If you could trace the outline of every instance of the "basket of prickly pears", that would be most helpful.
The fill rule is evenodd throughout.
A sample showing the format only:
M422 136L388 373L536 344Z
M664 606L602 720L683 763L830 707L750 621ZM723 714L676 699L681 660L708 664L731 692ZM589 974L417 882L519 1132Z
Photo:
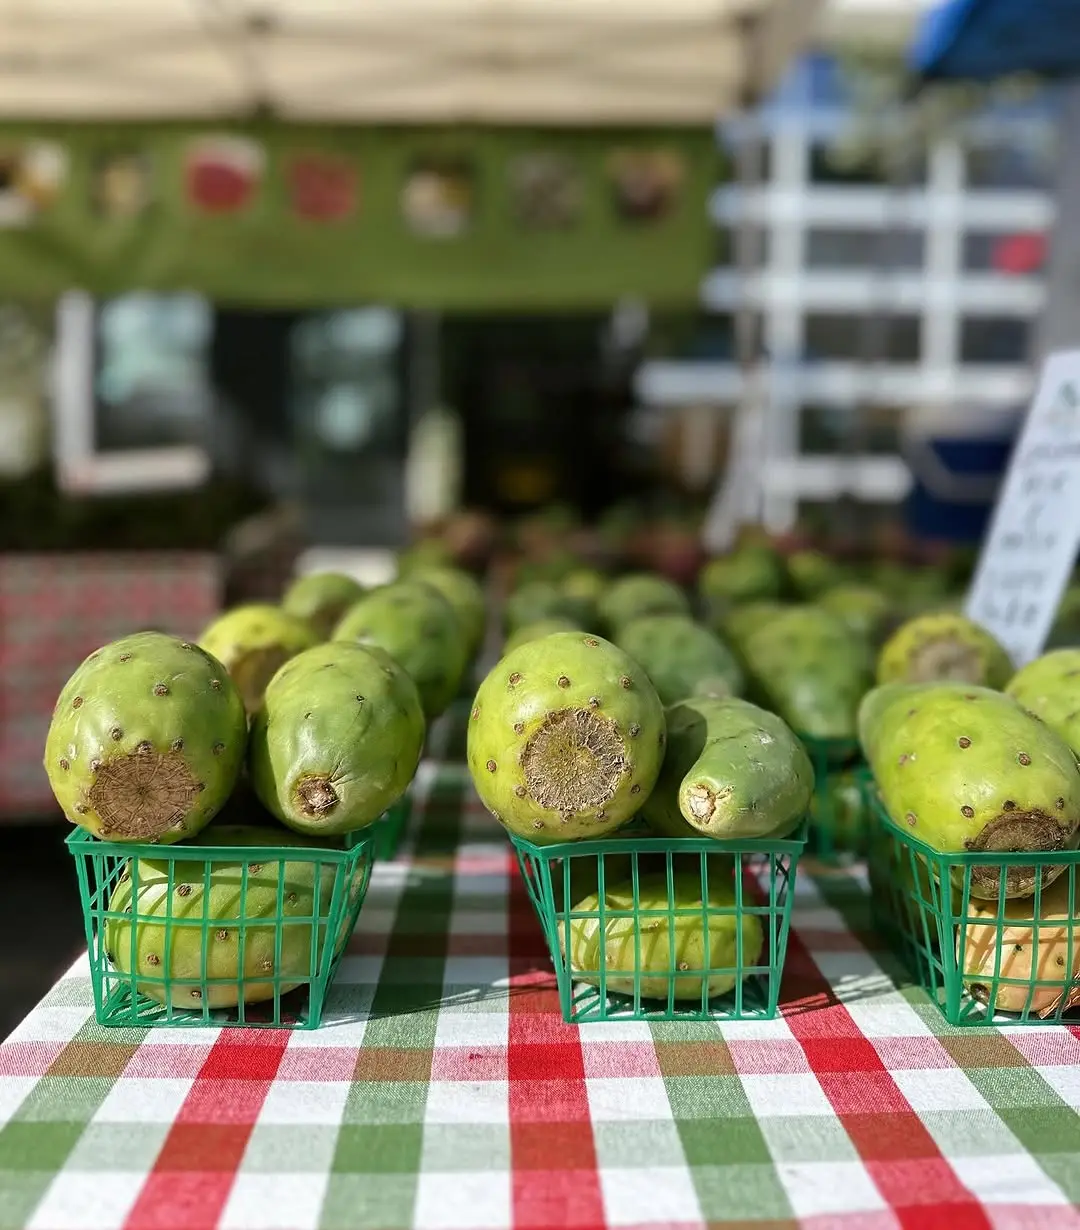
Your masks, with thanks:
M564 1020L574 1022L622 1019L731 1019L775 1015L789 930L793 882L803 842L802 825L812 790L812 768L803 747L782 720L741 699L697 696L665 708L645 668L616 645L588 632L564 631L522 642L499 662L482 683L472 707L468 739L468 765L481 800L510 833L524 883L553 962Z
M274 638L275 607L229 613L226 643L245 686L242 691L221 661L199 645L150 631L106 645L82 663L60 694L46 742L45 766L57 800L76 829L68 840L79 878L98 1021L114 1025L319 1025L326 995L363 903L374 857L376 822L404 794L419 761L425 728L419 693L411 677L383 650L347 643L302 644L285 615L280 637Z
M891 683L870 692L860 711L860 732L874 776L878 820L870 847L869 868L876 921L880 931L953 1025L1066 1023L1080 1019L1080 882L1080 772L1077 762L1080 734L1071 680L1080 669L1080 650L1053 652L1021 669L1002 691L976 683ZM1005 667L983 677L998 683Z

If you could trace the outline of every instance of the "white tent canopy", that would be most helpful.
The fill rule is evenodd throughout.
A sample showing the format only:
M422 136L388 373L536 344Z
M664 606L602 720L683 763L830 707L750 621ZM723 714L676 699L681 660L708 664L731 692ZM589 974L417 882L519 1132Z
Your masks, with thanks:
M263 0L0 0L0 119L75 120L235 117L264 111L291 120L362 122L615 124L708 122L773 84L808 35L821 0Z

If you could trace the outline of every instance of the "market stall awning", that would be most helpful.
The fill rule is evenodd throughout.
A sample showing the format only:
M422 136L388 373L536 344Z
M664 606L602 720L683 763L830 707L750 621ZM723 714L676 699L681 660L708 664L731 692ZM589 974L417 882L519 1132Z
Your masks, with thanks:
M925 16L911 49L910 63L917 72L928 77L989 79L1015 73L1074 74L1080 71L1080 0L946 0Z
M402 123L673 124L708 122L749 95L769 88L801 45L822 5L816 0L262 0L0 0L0 119L151 119L270 115L293 120Z

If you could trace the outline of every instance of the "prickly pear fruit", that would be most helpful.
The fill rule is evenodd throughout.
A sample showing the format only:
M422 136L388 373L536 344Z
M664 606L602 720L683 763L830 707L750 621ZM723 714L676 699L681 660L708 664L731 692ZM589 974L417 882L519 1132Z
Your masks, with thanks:
M265 686L278 668L296 654L318 643L318 636L309 624L277 607L267 604L247 604L225 612L205 628L198 643L209 653L223 663L234 681L249 715L260 705Z
M109 913L129 916L106 920L102 941L106 957L121 974L136 974L138 992L178 1008L220 1008L264 1001L287 993L314 975L312 922L277 923L279 910L284 919L319 919L315 953L318 962L337 872L335 862L292 859L257 862L241 853L245 847L291 847L339 849L338 843L322 843L275 828L215 826L197 844L238 848L237 859L204 861L140 860L128 866L109 899ZM338 950L344 946L354 923L365 870L362 866L353 876L335 944ZM135 927L130 915L134 887Z
M800 736L825 741L855 740L856 718L859 702L872 683L872 656L869 645L859 639L835 616L815 606L795 606L776 616L748 635L742 645L743 658L757 693L767 706L776 711Z
M599 895L594 893L577 903L569 923L569 944L566 923L561 924L561 944L575 980L600 985L603 970L606 991L633 996L636 983L643 999L701 1000L705 980L708 999L727 993L759 963L764 945L763 927L757 914L735 912L736 898L730 876L709 875L707 906L703 904L702 877L697 872L675 874L670 897L666 875L641 877L638 885L636 918L628 914L636 908L632 883L605 887L603 910L621 912L604 918L601 930Z
M1076 848L1080 835L1080 774L1074 754L1061 737L1002 693L974 685L947 684L889 685L870 692L863 704L859 724L864 750L886 810L894 822L940 852L989 851L1040 853ZM971 893L980 899L997 900L1000 868L988 866L971 868ZM1007 870L1005 896L1029 896L1038 880L1034 867L1014 867ZM1045 867L1043 886L1060 874L1061 867Z
M486 621L486 602L483 588L473 576L461 569L444 567L440 568L421 569L415 574L416 578L437 590L453 608L464 631L468 655L470 660L479 652L484 636Z
M783 591L784 579L782 564L777 554L768 546L752 544L740 548L731 554L713 559L706 563L699 573L698 590L706 606L719 615L735 604L774 600L778 599Z
M346 833L370 825L407 790L419 762L426 733L419 692L409 674L388 655L370 647L344 642L328 642L293 658L272 679L252 723L249 744L250 777L263 805L284 824L298 832L323 836Z
M371 592L349 610L335 629L332 639L381 646L411 675L419 690L425 716L429 722L443 712L457 694L467 665L468 649L460 622L452 607L440 593L420 580L416 579L396 582Z
M561 912L567 902L572 907L589 895L599 892L601 859L603 863L604 888L619 886L633 879L635 862L639 878L665 876L669 858L674 874L692 874L700 878L702 861L707 862L707 875L731 878L734 866L734 858L726 853L667 852L659 838L648 830L639 830L632 833L613 832L595 840L606 844L630 840L635 843L634 853L617 850L596 854L575 854L554 864L552 874L552 885L556 908ZM687 835L700 838L701 834L688 830ZM567 865L569 865L569 892L567 892Z
M346 610L364 595L364 587L352 577L337 572L317 572L298 577L286 590L281 603L282 611L307 622L321 639L326 640Z
M871 586L851 583L834 587L821 594L817 601L820 606L834 615L850 628L854 634L876 644L887 628L893 613L892 603L882 592Z
M44 762L50 784L66 817L96 836L113 841L172 843L197 834L226 802L242 768L248 726L241 697L223 665L200 647L157 632L142 632L117 640L92 653L76 670L60 694L47 737Z
M561 583L562 592L569 598L586 603L595 609L607 587L608 581L601 571L590 568L576 568L565 576Z
M851 770L842 770L829 773L821 787L815 790L810 807L811 823L821 836L821 850L835 852L864 853L867 830L871 820L868 810L864 787L857 773Z
M634 814L654 786L663 756L666 735L662 705L644 670L613 644L590 634L563 632L524 644L501 660L482 682L475 699L468 731L467 755L470 772L481 800L507 829L541 844L599 836L617 828Z
M617 644L646 670L664 704L669 705L707 688L711 694L738 695L744 684L742 670L728 648L710 631L683 615L652 615L633 620L621 626L615 639Z
M551 617L523 625L510 635L504 643L502 656L504 657L522 644L562 631L581 631L584 635L584 629L580 629L570 620L558 617Z
M710 624L741 654L744 642L769 620L789 609L783 603L767 600L744 603L736 606L726 613L723 618Z
M795 830L808 809L814 786L814 769L803 746L781 718L743 700L694 698L667 708L668 749L657 785L642 807L642 816L656 833L667 836L709 836L721 839L782 838Z
M622 626L635 619L649 615L668 614L691 615L690 604L684 591L668 579L651 573L631 573L613 582L601 598L598 609L601 620L608 631L613 634Z
M825 554L811 549L793 552L787 559L787 569L794 591L800 596L806 599L812 599L822 594L827 590L843 583L846 575L842 566Z
M1004 687L1013 672L1013 667L1005 650L988 631L959 613L941 612L917 616L903 624L890 638L882 649L877 668L878 684L900 682L925 683L940 681L966 682L997 689Z
M957 931L957 958L972 997L998 1011L1050 1015L1064 1002L1065 1009L1080 1001L1080 988L1073 980L1080 975L1080 888L1074 883L1070 894L1071 875L1065 873L1035 898L1007 901L1001 909L997 900L990 904L971 901L967 917L985 921L969 922Z
M590 602L569 596L563 590L560 585L552 581L536 580L527 582L512 592L507 599L504 610L504 621L508 632L513 632L520 628L543 619L554 618L566 619L576 627L593 625L594 613Z
M1007 684L1005 691L1023 708L1033 713L1065 739L1080 757L1080 700L1077 695L1077 684L1080 679L1080 649L1059 649L1050 652L1022 667Z
M449 567L454 565L454 559L451 547L439 538L426 538L418 541L399 552L396 559L397 577L403 579L430 567Z

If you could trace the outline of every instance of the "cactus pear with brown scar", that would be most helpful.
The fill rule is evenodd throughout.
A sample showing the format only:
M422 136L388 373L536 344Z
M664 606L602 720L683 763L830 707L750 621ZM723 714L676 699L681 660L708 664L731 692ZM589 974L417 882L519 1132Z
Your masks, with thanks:
M1052 651L1022 667L1011 679L1004 690L1024 708L1033 713L1064 738L1080 757L1080 649L1067 648Z
M94 652L79 666L60 694L47 736L44 763L51 787L66 817L95 836L112 841L172 843L196 835L226 803L242 768L247 738L247 723L243 703L223 664L196 645L158 632L142 632L115 641Z
M199 641L203 648L224 664L235 683L249 715L258 708L266 685L275 672L290 658L318 643L318 636L309 624L273 605L257 603L240 606L225 612L204 629Z
M282 599L281 608L286 613L306 621L321 639L328 639L337 623L348 608L364 596L364 587L352 577L337 572L316 572L299 577L287 589Z
M586 633L560 632L522 645L501 660L483 681L475 697L468 732L468 765L480 799L507 829L541 844L603 835L619 827L635 813L654 786L664 753L665 727L662 705L645 671L614 644Z
M965 682L996 689L1003 688L1014 671L1007 653L990 632L961 614L953 612L939 612L920 615L901 625L882 648L877 667L878 684L894 683Z

